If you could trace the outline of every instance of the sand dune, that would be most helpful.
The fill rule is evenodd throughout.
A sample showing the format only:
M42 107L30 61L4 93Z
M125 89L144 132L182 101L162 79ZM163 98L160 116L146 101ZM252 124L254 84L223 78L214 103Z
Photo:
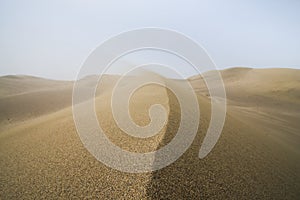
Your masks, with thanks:
M229 109L231 115L244 123L249 124L249 126L257 128L259 132L263 132L280 143L284 142L287 148L298 149L299 143L299 135L298 133L300 129L299 123L300 115L300 74L299 70L293 69L262 69L240 68L232 68L230 69L222 70L221 73L224 81ZM203 83L201 76L195 76L190 79L196 91L203 95L207 95L208 93L207 89ZM209 73L203 75L209 77Z
M72 83L46 80L33 77L1 77L0 108L0 195L0 199L58 198L65 199L79 197L107 199L200 199L297 199L300 195L300 137L299 133L300 105L300 70L284 69L266 69L234 68L221 71L226 89L228 101L228 110L225 125L221 137L212 152L202 160L197 157L210 120L210 98L204 82L200 75L189 79L198 95L198 99L201 112L200 125L196 138L187 152L175 162L167 167L151 173L130 174L117 171L106 166L95 159L83 146L77 134L73 119L71 105L72 99ZM120 77L106 76L97 91L96 106L99 122L104 128L109 139L119 146L129 151L138 152L147 152L160 148L170 142L178 128L181 115L177 99L172 92L158 85L146 85L135 92L130 103L130 111L135 122L143 126L149 123L148 108L154 103L161 103L168 111L167 125L155 136L145 139L134 138L125 134L113 121L110 105L112 86ZM166 83L176 85L175 81L165 79ZM84 86L89 87L88 79ZM202 76L209 76L208 72Z
M35 118L45 114L57 111L71 105L71 99L73 83L70 81L57 81L28 76L5 76L0 78L1 89L0 90L0 108L1 112L0 117L0 124L3 128L3 126L26 120Z
M72 86L72 82L70 81L65 81L49 80L47 79L30 76L24 75L7 75L9 76L4 76L0 78L0 82L1 86L0 91L0 96L1 98L9 96L24 94L36 91L41 91L55 88L68 85L68 86Z
M0 123L1 127L12 124L23 122L29 119L32 119L61 110L72 105L72 101L73 81L58 81L28 76L5 76L0 78L1 89L0 90ZM109 91L119 77L117 76L104 76L101 85ZM82 87L90 87L91 83L99 79L95 76L85 77L83 81Z

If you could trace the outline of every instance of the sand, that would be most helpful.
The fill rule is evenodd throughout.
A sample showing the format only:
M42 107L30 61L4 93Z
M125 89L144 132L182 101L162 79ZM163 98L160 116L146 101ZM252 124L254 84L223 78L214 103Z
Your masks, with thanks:
M222 71L228 99L228 110L224 129L218 143L210 154L204 160L197 157L210 120L210 98L201 76L196 76L189 79L197 92L201 113L200 126L196 137L190 148L177 161L165 168L151 173L130 174L111 169L95 159L84 147L76 131L71 109L72 82L53 81L25 76L8 76L0 78L1 87L0 98L0 199L30 199L34 198L63 199L77 198L124 199L270 199L297 199L300 195L300 124L300 70L284 69L267 69L233 68ZM138 152L146 152L161 148L169 142L177 131L180 120L180 111L177 100L171 91L156 85L149 85L139 89L132 98L130 110L136 124L144 125L149 122L148 109L152 103L162 103L168 111L168 122L157 136L146 139L137 139L124 134L113 121L109 105L112 85L119 78L107 75L97 93L96 108L100 123L104 128L108 137L117 145L129 151ZM175 81L165 80L170 84Z

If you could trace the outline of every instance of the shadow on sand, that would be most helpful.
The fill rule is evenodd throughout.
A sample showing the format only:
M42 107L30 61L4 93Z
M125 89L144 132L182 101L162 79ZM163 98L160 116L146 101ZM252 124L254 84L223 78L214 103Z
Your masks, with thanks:
M174 163L160 170L153 172L151 180L148 185L147 192L148 196L153 199L198 199L202 197L211 197L216 196L209 191L210 186L210 182L214 181L214 176L213 178L208 165L198 158L199 148L206 131L208 123L207 119L201 116L201 121L199 125L198 133L189 149ZM177 132L180 122L180 106L174 94L168 90L170 110L169 119L165 136L157 149L158 149L170 142ZM218 190L214 190L214 193L219 193L221 186Z
M255 135L255 129L249 129L248 125L227 113L226 121L221 136L213 150L203 159L199 159L198 155L200 147L207 130L210 119L210 102L208 98L203 96L198 96L200 111L200 121L197 134L192 144L186 152L176 161L170 165L162 169L153 172L150 180L147 186L147 195L152 199L275 199L297 199L298 191L292 175L281 176L289 173L279 164L274 165L277 159L269 155L274 155L267 151L268 147L259 139L259 135ZM168 91L170 110L169 119L165 136L159 145L158 149L170 142L176 133L180 122L180 106L175 96L172 92Z

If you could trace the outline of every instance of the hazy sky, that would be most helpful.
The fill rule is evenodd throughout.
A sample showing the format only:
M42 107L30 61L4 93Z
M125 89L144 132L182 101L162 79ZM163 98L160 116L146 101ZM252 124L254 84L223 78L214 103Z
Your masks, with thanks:
M124 31L144 27L156 27L173 29L185 34L204 46L219 68L235 66L264 67L283 67L300 68L300 0L284 0L280 1L272 0L226 1L222 0L196 1L155 0L117 1L72 0L68 1L58 0L45 1L41 0L31 1L0 0L0 74L26 74L58 79L75 79L80 67L91 51L95 49L102 42L112 36Z

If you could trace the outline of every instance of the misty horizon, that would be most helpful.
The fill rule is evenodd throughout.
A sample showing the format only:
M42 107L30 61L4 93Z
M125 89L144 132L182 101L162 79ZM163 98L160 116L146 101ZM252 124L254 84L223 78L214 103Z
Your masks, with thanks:
M74 80L80 68L92 51L109 38L122 32L145 27L159 27L178 31L193 39L204 47L215 63L218 69L240 66L255 68L281 67L286 68L300 68L300 44L298 20L300 16L300 7L298 1L290 1L262 2L254 1L248 2L196 1L182 2L178 1L166 2L155 1L147 2L133 1L129 3L122 2L86 1L75 0L77 1L52 1L45 3L34 1L0 1L0 8L0 70L0 75L19 74L25 74L59 80ZM155 9L155 15L151 14ZM126 61L131 62L132 58Z

